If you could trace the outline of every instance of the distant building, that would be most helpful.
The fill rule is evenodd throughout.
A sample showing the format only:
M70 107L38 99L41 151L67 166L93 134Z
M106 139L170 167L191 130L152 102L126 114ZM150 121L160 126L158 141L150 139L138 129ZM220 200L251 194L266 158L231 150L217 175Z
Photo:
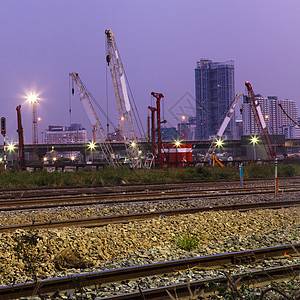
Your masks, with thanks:
M287 125L279 128L279 134L281 134L285 136L285 139L300 139L300 127L295 125Z
M178 139L178 133L175 127L169 127L171 128L163 127L161 129L161 136L162 140L167 141L173 141ZM156 132L156 136L157 138L157 134Z
M86 129L82 128L80 124L72 124L69 126L49 126L47 130L45 132L45 143L50 144L59 144L78 143L86 143L87 141L87 136Z
M294 120L298 120L298 109L294 100L280 100L275 96L264 97L259 94L255 96L260 105L261 109L269 134L286 134L282 131L289 132L285 137L296 135L291 130L286 128L294 125L293 121L287 117L279 106L280 103L283 108L290 117ZM242 109L243 131L243 135L248 135L259 134L259 130L256 124L254 116L252 112L250 103L247 101L247 97L244 95Z
M187 121L181 122L177 124L177 128L179 139L183 141L186 140L195 140L196 124L196 117L189 117Z
M234 61L230 60L225 62L213 62L210 60L202 59L197 62L197 66L195 70L195 87L196 109L196 139L207 139L211 136L215 136L224 119L231 104L235 97L234 65ZM225 133L229 138L233 136L234 124L234 116L229 124Z

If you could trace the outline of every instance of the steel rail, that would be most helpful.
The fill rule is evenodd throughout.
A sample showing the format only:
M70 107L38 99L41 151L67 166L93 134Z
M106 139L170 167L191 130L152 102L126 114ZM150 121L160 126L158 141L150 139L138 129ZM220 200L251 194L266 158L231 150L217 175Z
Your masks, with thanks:
M170 300L169 294L179 297L175 299L191 296L189 289L193 292L198 291L202 291L206 295L216 292L221 284L228 284L227 278L219 276L219 277L204 279L191 282L187 286L187 283L171 285L164 287L142 290L143 297L148 300ZM255 287L269 284L273 281L277 280L281 280L289 278L294 278L296 274L300 274L300 264L280 267L267 268L263 270L259 271L244 272L239 274L229 275L234 282L239 281L234 285L238 288L244 284L250 285ZM139 291L130 293L112 296L107 296L102 299L109 300L140 300L142 295Z
M62 220L51 220L47 222L35 222L28 224L17 224L0 226L0 232L9 232L18 229L28 230L29 229L46 229L75 226L84 227L97 227L104 226L109 224L126 223L134 221L138 221L160 217L175 216L173 215L191 214L210 211L231 211L229 210L245 211L255 209L276 209L296 206L300 205L300 199L296 200L278 201L269 202L249 203L243 203L224 205L211 206L187 208L168 210L164 210L138 213L113 215L85 218Z
M38 209L53 208L63 206L84 206L88 205L113 204L143 202L151 202L177 200L186 201L199 198L209 198L235 196L242 196L256 194L269 194L274 193L274 187L253 187L248 189L238 188L221 190L223 193L217 190L183 191L184 195L177 192L165 192L154 194L132 194L108 196L92 196L70 197L53 198L31 199L24 199L0 201L0 211L10 211L34 209ZM293 192L299 192L300 190L295 188L295 186L290 186L294 188L288 189L286 185L286 189L282 190L284 193ZM231 191L237 191L235 192L229 192Z
M0 287L0 298L4 300L9 299L17 298L21 296L34 296L39 290L40 294L53 292L57 290L65 290L80 287L104 284L142 277L176 272L197 267L200 269L215 266L227 266L245 263L249 264L257 260L261 260L270 257L279 257L287 255L291 257L299 255L300 247L300 243L284 245L271 247L247 250L243 251L204 256L149 264L102 271L75 275L57 278L43 280L36 283L32 282L10 286L4 286ZM272 268L281 271L288 270L292 267L288 267ZM266 270L251 272L251 274L257 273L265 274ZM294 265L293 269L299 270L300 265ZM208 282L207 278L201 282ZM127 300L132 298L123 298Z
M44 187L32 189L33 188L23 189L9 189L1 190L0 199L6 199L9 197L19 198L46 197L50 195L55 196L59 196L63 194L65 189L69 195L74 196L74 195L83 193L88 194L96 194L94 193L102 194L129 192L143 192L146 190L153 191L162 190L173 189L177 187L181 188L185 185L189 187L191 186L202 187L204 185L221 184L219 183L230 184L239 184L239 180L234 180L228 181L220 179L219 181L190 181L166 183L159 183L161 184L154 183L128 184L120 186L121 185L93 186L81 186L59 187ZM296 177L289 177L287 178L280 178L281 181L288 180L288 181L295 180L299 180L300 178ZM249 180L244 180L244 184L253 182L257 182L257 179L247 179ZM260 179L260 182L266 181L267 182L272 182L274 179Z

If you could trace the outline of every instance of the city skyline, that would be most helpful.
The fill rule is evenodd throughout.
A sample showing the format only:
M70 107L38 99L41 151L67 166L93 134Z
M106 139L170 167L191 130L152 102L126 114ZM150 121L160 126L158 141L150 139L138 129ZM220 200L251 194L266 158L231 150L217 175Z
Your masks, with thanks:
M7 118L7 136L17 142L16 106L22 103L22 118L26 144L32 141L32 111L30 106L24 104L24 95L32 89L40 93L40 101L38 105L38 115L43 119L39 124L39 134L50 125L69 125L69 109L70 91L68 73L78 72L89 89L105 109L107 105L106 96L106 85L108 86L109 106L109 114L113 120L117 122L117 115L110 75L106 67L105 36L104 31L109 28L113 30L130 84L141 117L144 121L148 113L147 107L152 104L150 93L154 91L164 94L164 111L168 124L176 124L169 110L186 92L194 96L194 69L196 61L205 58L220 61L235 60L235 71L236 93L245 93L244 82L249 79L256 94L276 95L281 99L294 99L299 108L300 98L297 88L300 75L299 58L300 39L297 31L299 24L297 12L300 8L300 3L295 0L285 3L275 0L245 2L241 1L190 1L188 6L185 2L155 1L148 3L136 1L64 1L44 1L30 0L22 2L16 0L2 3L3 16L0 21L1 35L0 62L2 73L0 80L2 88L0 94L2 107L1 115ZM86 129L90 127L77 95L72 98L72 123L81 123Z

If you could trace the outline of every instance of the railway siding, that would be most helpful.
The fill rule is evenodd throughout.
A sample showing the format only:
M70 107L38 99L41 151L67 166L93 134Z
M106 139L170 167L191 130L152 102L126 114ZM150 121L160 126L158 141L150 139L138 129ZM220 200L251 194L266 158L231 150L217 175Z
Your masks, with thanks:
M86 271L120 267L189 257L244 250L252 248L268 247L273 245L293 243L299 242L300 230L300 207L275 210L260 210L244 212L230 211L206 212L189 215L174 216L124 224L113 224L98 228L71 228L44 230L37 231L40 238L33 250L40 257L40 262L37 268L37 274L40 279L66 275L76 272L83 272L83 269L79 270L63 271L58 272L55 266L55 260L60 253L67 250L76 250L86 263ZM15 279L17 284L32 279L29 274L24 275L25 262L18 258L15 248L18 237L26 234L22 229L12 233L4 233L0 235L0 272L1 284L9 284ZM190 253L177 248L174 240L174 236L181 236L187 232L195 235L200 242L198 248Z

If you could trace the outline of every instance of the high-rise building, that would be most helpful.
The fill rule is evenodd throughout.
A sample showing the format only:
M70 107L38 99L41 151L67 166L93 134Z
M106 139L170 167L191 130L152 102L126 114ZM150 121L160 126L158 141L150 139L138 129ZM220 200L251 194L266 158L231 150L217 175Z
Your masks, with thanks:
M225 62L213 62L210 60L202 59L197 62L197 66L195 70L195 87L196 109L196 139L208 139L212 136L215 136L224 119L227 112L235 96L234 67L234 61L230 60ZM230 139L233 134L234 118L232 118L233 121L229 124L225 133Z
M260 105L263 116L267 127L270 134L283 134L284 126L286 131L289 126L294 126L294 123L290 120L292 119L296 121L298 118L298 109L294 100L280 100L275 96L263 97L259 94L255 96ZM251 108L250 103L247 102L247 98L248 97L244 96L242 108L243 130L243 135L247 135L260 134L254 118ZM282 110L278 105L281 104L286 113L292 118L290 119L284 114ZM293 133L291 136L295 136ZM290 135L286 135L287 138Z

